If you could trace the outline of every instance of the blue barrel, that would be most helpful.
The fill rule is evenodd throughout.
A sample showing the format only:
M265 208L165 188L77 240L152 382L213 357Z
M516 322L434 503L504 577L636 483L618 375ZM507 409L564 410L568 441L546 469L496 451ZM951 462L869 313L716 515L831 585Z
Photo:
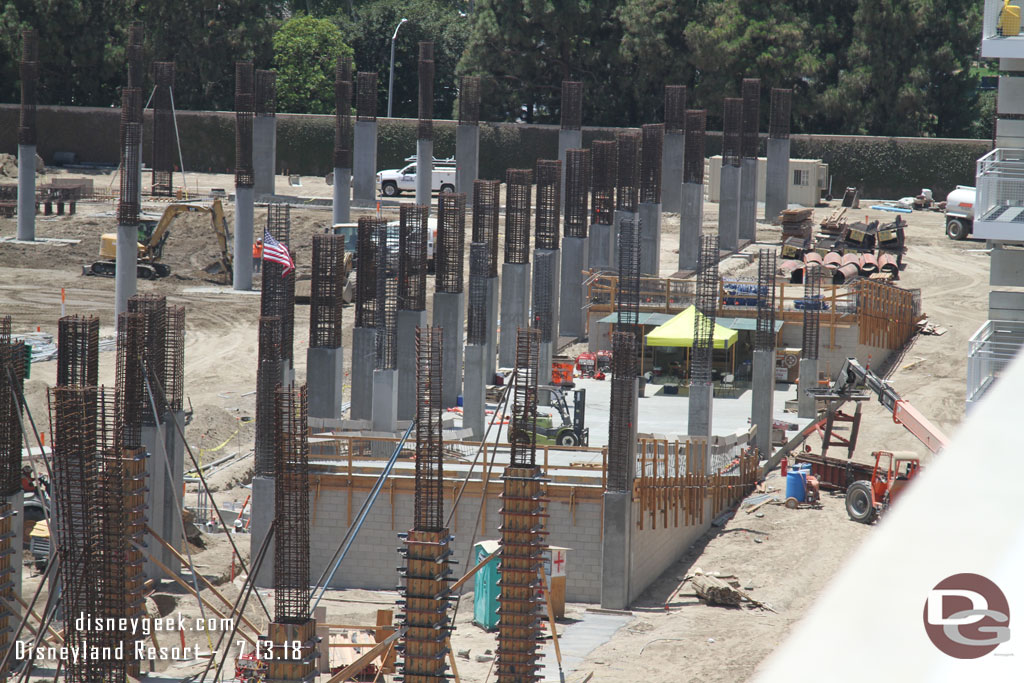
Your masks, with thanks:
M786 498L795 498L799 502L805 502L805 484L806 472L799 470L792 470L787 473L786 484Z

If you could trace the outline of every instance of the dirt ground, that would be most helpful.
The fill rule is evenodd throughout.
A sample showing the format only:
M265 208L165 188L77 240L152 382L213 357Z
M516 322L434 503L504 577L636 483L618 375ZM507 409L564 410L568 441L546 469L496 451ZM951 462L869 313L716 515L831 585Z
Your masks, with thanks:
M847 520L841 497L825 494L820 509L789 510L769 504L752 516L742 511L712 531L633 605L633 621L590 654L569 680L578 680L591 671L598 682L628 678L653 681L738 681L746 679L787 634L825 584L872 529ZM195 454L205 463L236 453L235 461L209 476L219 504L246 499L251 478L259 297L218 289L223 283L203 270L218 256L207 216L182 216L174 225L163 255L173 274L161 281L139 281L139 291L166 293L169 302L186 306L185 393L195 415L185 434ZM964 415L967 340L987 317L988 259L983 242L951 242L944 235L942 214L916 211L908 219L906 266L899 285L922 290L923 307L932 322L947 329L943 336L918 336L894 362L890 378L896 390L940 427L951 432ZM115 230L113 200L80 203L76 217L37 217L37 236L81 240L76 244L42 242L35 245L0 243L0 313L12 315L14 332L43 331L56 335L63 288L67 313L99 315L102 337L113 337L113 280L82 276L82 266L96 260L101 233ZM778 612L710 607L689 596L687 587L666 607L665 600L693 568L736 575L751 594ZM876 403L867 403L856 458L866 462L876 448L916 451L926 462L930 454ZM452 640L454 650L470 649L470 660L458 659L462 681L485 681L492 663L476 661L476 655L495 648L494 636L468 623L473 607L464 596ZM331 623L373 624L376 609L394 605L394 592L334 591L324 599ZM242 581L230 582L230 548L225 535L204 533L205 548L191 548L198 569L234 601ZM297 256L299 279L308 278L312 234L330 226L330 209L292 209L292 243ZM25 390L34 421L48 433L46 390L55 379L55 362L35 364ZM151 606L163 615L181 611L187 619L200 615L195 603L178 586L164 584ZM666 214L663 219L661 276L676 272L678 215ZM304 381L309 307L297 306L295 314L296 381ZM331 191L320 179L303 178L302 188L287 188L280 177L278 190L325 198ZM232 188L229 175L189 175L202 193L213 187ZM722 263L722 273L756 273L756 263L732 256ZM113 386L114 354L100 354L100 381ZM761 224L756 247L778 245L779 229ZM245 613L261 627L268 619L254 597ZM705 206L705 230L715 230L717 204ZM16 220L0 218L0 238L16 233ZM40 578L26 566L25 594L29 596ZM187 633L188 645L211 646L204 633ZM110 174L94 174L97 191L112 185ZM862 208L855 214L892 220L892 214ZM196 668L171 665L168 674L186 676ZM249 538L236 536L242 556L248 561ZM580 617L590 605L570 605L569 617ZM346 309L346 349L350 344L352 309ZM145 212L159 214L163 204L145 201ZM257 206L256 223L260 225L266 211ZM193 503L196 491L191 486L185 503ZM260 592L272 614L271 595ZM231 206L226 202L229 225L233 225ZM783 487L776 476L767 485ZM830 209L816 209L819 220ZM175 645L178 635L163 636Z

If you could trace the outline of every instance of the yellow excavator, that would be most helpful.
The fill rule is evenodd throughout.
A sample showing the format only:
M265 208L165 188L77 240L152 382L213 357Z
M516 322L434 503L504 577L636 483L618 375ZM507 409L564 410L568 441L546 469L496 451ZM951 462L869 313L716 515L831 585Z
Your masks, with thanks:
M230 278L232 271L232 257L228 247L230 239L229 232L222 205L219 199L215 199L210 206L192 203L175 203L168 205L159 221L140 221L138 232L138 256L137 273L139 278L154 279L168 276L171 270L166 264L160 263L163 248L170 234L169 228L175 219L183 213L206 213L210 215L213 229L218 241L220 256L212 268L206 268L211 274L226 273ZM100 260L90 265L89 274L110 277L115 276L117 233L105 233L101 235Z

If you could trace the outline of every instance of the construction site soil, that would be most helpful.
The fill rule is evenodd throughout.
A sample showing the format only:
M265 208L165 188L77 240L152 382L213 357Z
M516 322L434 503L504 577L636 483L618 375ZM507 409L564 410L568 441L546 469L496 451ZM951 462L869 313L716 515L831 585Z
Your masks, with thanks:
M784 638L836 571L874 529L847 520L842 497L825 494L820 508L792 510L768 504L753 515L740 510L701 540L633 605L631 620L608 641L588 654L566 680L580 680L593 671L593 681L741 681L750 677L761 662ZM208 477L219 504L244 501L251 489L259 297L235 292L205 270L219 255L207 216L184 215L174 223L162 257L173 273L167 279L138 282L140 293L160 293L186 308L185 393L194 416L185 431L190 448L205 463L234 456ZM941 336L916 336L892 361L889 378L899 393L944 430L951 433L964 415L967 340L987 317L988 259L981 241L952 242L945 237L942 213L918 212L908 216L906 265L898 285L922 290L923 309L933 323L948 330ZM0 313L12 315L14 332L56 332L64 290L66 313L98 315L102 337L113 336L113 279L82 276L82 267L97 259L101 233L114 231L116 203L111 200L79 203L76 216L38 216L36 236L79 242L0 243ZM751 595L776 610L715 607L698 602L686 585L666 604L683 577L697 569L735 575ZM865 404L856 460L867 462L875 449L915 451L927 462L930 454L876 402ZM492 664L475 658L496 648L495 636L471 624L472 608L464 595L452 639L453 650L470 650L470 659L457 659L463 682L485 681ZM232 553L225 535L206 528L199 519L204 547L190 547L196 567L232 601L239 595L241 576L230 582ZM330 623L374 624L376 609L394 606L395 593L349 590L330 592L324 600ZM330 226L330 208L292 208L292 243L300 280L308 278L312 235ZM36 425L48 433L46 390L55 381L55 362L35 363L25 393ZM172 582L163 582L150 605L161 614L182 613L186 620L201 616L196 601ZM678 215L666 214L663 219L661 276L676 272ZM297 306L295 313L296 381L304 381L309 307ZM230 175L192 175L188 183L203 195L212 187L232 187ZM722 273L756 275L756 259L729 257L722 264ZM303 188L286 188L305 197L329 197L330 190L321 179L302 178ZM780 244L779 229L761 223L757 242L745 251ZM100 382L114 385L114 353L100 354ZM166 675L186 677L203 666L162 662ZM269 621L259 604L251 599L245 613L259 626ZM188 645L217 646L203 632L185 632ZM715 231L718 205L705 205L705 231ZM39 581L38 573L26 566L25 596L31 596ZM15 235L16 220L0 218L0 238ZM860 208L855 215L891 220L892 214ZM591 605L569 605L566 616L579 619ZM345 348L351 346L351 308L345 311ZM234 536L248 563L249 537ZM144 201L145 212L159 215L164 204ZM92 175L98 189L111 183L110 175ZM776 474L766 484L777 491L785 487ZM196 489L190 484L185 504L194 502ZM256 207L257 230L266 212ZM271 611L272 594L259 591ZM228 223L233 226L232 206L226 202ZM397 217L397 209L384 207L385 215ZM821 443L812 436L809 445L816 451ZM821 219L829 209L819 207L815 215Z

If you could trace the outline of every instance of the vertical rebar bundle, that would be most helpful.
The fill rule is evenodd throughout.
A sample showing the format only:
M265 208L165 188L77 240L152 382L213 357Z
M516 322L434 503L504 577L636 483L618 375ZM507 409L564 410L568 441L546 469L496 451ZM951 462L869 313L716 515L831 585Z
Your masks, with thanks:
M512 467L532 467L535 463L536 447L535 438L537 415L537 389L539 374L539 349L541 338L541 330L532 327L517 329L515 375L513 383L513 406L509 429L511 445L511 458L510 462Z
M357 77L357 88L356 101L357 121L376 121L377 115L377 72L358 72Z
M57 366L57 386L96 387L98 383L99 319L92 316L71 315L59 318L58 325Z
M459 82L459 97L458 120L459 124L477 125L479 121L481 96L481 80L479 76L461 76Z
M801 359L818 359L819 347L820 314L823 303L821 292L822 267L808 264L805 270L804 279L804 300Z
M355 327L376 327L375 319L376 313L376 262L377 258L375 237L379 224L385 221L372 217L360 217L358 221L357 236L357 253L355 305Z
M165 408L163 388L166 384L165 364L166 360L167 316L166 298L162 295L150 294L137 294L128 299L128 313L142 313L146 319L146 338L143 356L146 372L145 376L149 383L158 411L162 413ZM146 424L153 424L152 412L148 407L142 412L143 420Z
M272 117L276 116L276 72L271 70L255 70L254 87L254 112L256 116Z
M429 206L425 205L401 204L400 209L399 241L398 298L398 310L421 311L425 310L427 265L427 231L429 212Z
M723 165L739 166L742 153L743 123L743 100L739 98L725 98L723 114Z
M582 94L583 86L582 82L563 80L561 86L561 107L560 111L561 129L566 130L580 130L582 120Z
M376 244L376 311L375 316L376 328L375 347L376 369L381 370L397 368L397 311L399 286L400 254L399 235L392 230L384 220L377 225L375 238Z
M487 277L497 277L499 208L500 200L500 180L486 180L476 179L474 183L471 241L476 242L481 242L487 245L488 255Z
M586 149L568 149L566 153L565 207L564 236L569 237L585 238L589 235L589 213L588 200L592 176L591 151Z
M143 416L151 413L145 381L146 377L144 360L146 352L147 334L147 314L139 312L128 312L120 315L117 322L116 367L117 430L120 436L119 440L125 449L133 449L141 447Z
M592 146L593 154L592 197L593 224L611 225L613 221L615 204L615 192L617 173L617 141L595 141Z
M139 175L140 153L142 141L142 113L141 91L137 88L123 88L122 93L122 109L120 127L121 155L120 192L118 207L118 221L120 225L137 225L139 221Z
M685 133L683 171L683 183L703 184L704 178L705 156L706 110L687 110L685 117Z
M757 295L757 322L755 338L755 349L769 351L775 349L775 289L776 251L772 249L761 249L759 253Z
M413 529L420 531L441 531L444 525L443 504L443 470L442 378L443 329L435 325L416 329L416 378L417 396L415 441L416 451L414 513Z
M557 294L550 285L553 281L552 260L545 258L534 259L533 273L532 326L540 331L540 343L553 342L554 322L554 298Z
M742 102L742 132L741 155L744 158L756 159L758 155L758 150L760 143L759 135L760 121L760 79L754 78L743 79L741 88Z
M634 334L638 349L642 341L640 337L642 330L639 324L640 292L640 244L641 226L639 217L623 218L620 223L618 250L619 273L616 289L616 306L618 321L616 328Z
M275 487L274 494L275 516L274 579L275 589L275 624L303 624L309 619L310 580L309 573L309 488L307 422L307 387L300 387L278 387L274 394L276 444L274 462Z
M693 353L691 363L691 383L708 385L712 380L713 335L717 314L719 287L718 265L719 247L717 235L703 235L701 241L701 247L698 267L697 286L695 305L697 312L695 316Z
M153 96L153 125L151 193L155 196L173 196L173 175L176 153L176 139L172 92L176 75L174 62L154 62L152 66L155 85Z
M38 59L38 34L35 29L24 29L22 33L22 48L20 66L21 90L21 101L18 134L18 143L22 145L35 145L37 140L36 123L37 89L39 68Z
M342 341L343 292L345 284L345 236L327 233L313 235L309 344L310 348L340 348Z
M252 187L254 183L253 156L252 143L253 119L255 106L254 97L254 72L252 62L236 62L235 69L235 91L236 131L235 144L235 182L237 187Z
M127 87L141 89L143 88L143 48L144 26L142 21L133 21L129 26L127 50Z
M436 292L458 293L463 292L465 235L465 217L466 197L464 193L440 193L438 200L438 230L435 245L435 256Z
M273 476L275 471L275 390L280 385L282 377L281 338L281 319L276 316L261 316L259 320L258 355L255 420L254 473L259 476Z
M21 422L25 364L25 347L23 342L11 343L11 318L3 315L0 319L0 496L4 497L21 490L20 474L23 449L23 436ZM0 516L0 525L5 517ZM0 576L0 586L4 577Z
M334 164L335 168L352 169L352 141L353 137L351 112L352 100L351 57L341 56L337 58L335 78L335 104L336 108L335 121L334 156Z
M771 92L771 105L769 129L769 137L776 139L788 139L790 135L792 89L773 88Z
M537 160L536 165L536 179L537 187L535 237L535 248L542 249L558 249L560 240L560 229L561 206L560 202L562 165L560 160Z
M661 204L662 166L662 156L663 152L665 128L665 124L644 124L642 128L642 150L640 172L640 202Z
M532 171L527 169L509 169L507 173L506 204L506 221L504 255L504 262L524 264L529 262L529 248L531 221L530 213L532 190Z
M630 490L633 463L631 456L635 447L630 442L634 437L633 424L636 408L637 396L636 337L631 330L615 331L612 336L612 378L609 413L609 436L607 462L607 476L606 489L610 491L626 492Z
M285 265L269 260L264 259L261 280L261 316L275 316L281 318L281 357L283 361L293 361L294 320L295 278L297 272L293 269L284 275ZM290 205L283 203L269 203L266 228L277 241L287 246L290 241Z
M185 306L173 305L166 305L166 330L164 376L164 396L167 409L173 412L178 412L182 410L184 398L184 348L185 326Z
M616 210L631 212L636 212L639 199L639 183L641 134L637 131L624 131L616 134L617 151L616 196Z
M419 87L418 112L419 116L417 134L418 139L430 141L433 137L433 109L435 64L433 59L434 47L433 42L419 42L419 58L418 67Z
M467 320L467 330L466 343L472 345L481 345L486 343L486 337L488 316L487 303L487 285L486 280L489 276L489 246L485 242L473 241L470 245L470 269Z
M665 86L664 112L665 133L682 134L685 130L685 117L687 97L687 87L683 85L669 85Z

